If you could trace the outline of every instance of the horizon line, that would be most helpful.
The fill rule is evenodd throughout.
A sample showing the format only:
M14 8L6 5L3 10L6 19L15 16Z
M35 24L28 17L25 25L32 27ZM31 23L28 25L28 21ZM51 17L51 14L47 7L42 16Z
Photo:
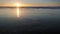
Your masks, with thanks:
M33 6L25 7L19 7L13 6L15 7L7 6L8 7L4 6L0 6L0 8L40 8L51 9L60 9L60 6L45 6L47 7L43 6L37 6L31 7Z

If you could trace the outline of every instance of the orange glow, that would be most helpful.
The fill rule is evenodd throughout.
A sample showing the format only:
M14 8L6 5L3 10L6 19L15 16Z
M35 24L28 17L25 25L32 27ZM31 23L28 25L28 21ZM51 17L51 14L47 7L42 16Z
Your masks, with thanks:
M17 8L18 7L23 6L19 3L16 3Z
M20 2L22 3L17 2L15 3L0 3L0 6L10 6L14 7L18 6L16 7L27 6L60 6L60 3L38 3L40 4L34 3L32 4L28 3L24 3Z

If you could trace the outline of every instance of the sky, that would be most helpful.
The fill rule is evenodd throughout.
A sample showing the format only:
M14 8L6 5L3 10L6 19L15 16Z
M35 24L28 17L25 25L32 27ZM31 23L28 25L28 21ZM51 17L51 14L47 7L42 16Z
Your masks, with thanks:
M19 2L31 4L49 4L60 5L60 0L0 0L0 4L5 3L12 3Z
M7 2L9 3L14 2L18 2L16 1L21 2L32 3L52 3L50 2L55 3L60 3L60 0L0 0L0 3L7 3Z

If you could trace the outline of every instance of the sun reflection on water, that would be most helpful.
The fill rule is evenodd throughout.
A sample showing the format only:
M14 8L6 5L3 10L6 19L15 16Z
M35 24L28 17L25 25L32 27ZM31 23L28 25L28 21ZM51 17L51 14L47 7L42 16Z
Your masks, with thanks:
M20 17L19 7L18 9L17 7L17 17Z

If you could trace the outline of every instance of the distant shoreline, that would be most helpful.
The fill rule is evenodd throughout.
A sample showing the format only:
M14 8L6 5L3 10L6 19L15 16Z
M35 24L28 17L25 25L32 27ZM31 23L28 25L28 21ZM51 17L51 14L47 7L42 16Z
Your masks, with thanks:
M40 8L51 9L60 9L60 6L54 7L40 7L42 6L38 7L16 7L4 6L0 6L0 8Z

